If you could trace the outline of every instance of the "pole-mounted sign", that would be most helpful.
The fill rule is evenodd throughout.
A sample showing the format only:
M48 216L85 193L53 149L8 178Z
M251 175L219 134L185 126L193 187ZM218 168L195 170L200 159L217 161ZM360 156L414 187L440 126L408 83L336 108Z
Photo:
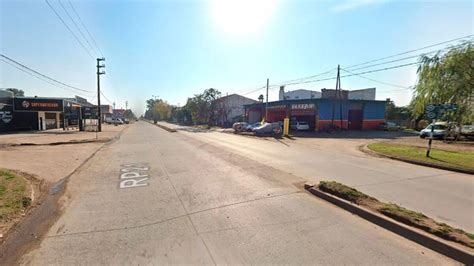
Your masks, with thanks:
M458 105L454 103L447 103L443 104L430 104L426 105L425 109L425 113L428 118L432 120L431 129L431 133L429 139L426 155L426 157L429 157L431 148L434 130L434 124L437 118L438 119L444 117L446 111L455 111L458 109Z

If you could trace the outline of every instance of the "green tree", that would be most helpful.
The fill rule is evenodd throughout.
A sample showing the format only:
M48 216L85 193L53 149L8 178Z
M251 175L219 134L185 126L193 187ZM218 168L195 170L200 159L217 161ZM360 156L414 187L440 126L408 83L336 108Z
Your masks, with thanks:
M394 102L392 101L387 101L385 118L390 121L394 121L398 122L406 120L409 120L411 116L410 111L408 107L402 107L396 106Z
M157 120L164 120L166 121L170 119L171 113L171 105L169 104L165 101L160 100L155 103L154 108L155 113L157 116Z
M188 99L187 104L186 102L185 108L191 115L193 122L197 124L203 124L207 123L209 125L213 124L217 115L217 106L215 100L220 98L221 94L219 91L213 88L209 88L211 89L206 89L203 93L194 95L194 97Z
M454 103L458 104L458 110L454 112L448 112L444 119L461 123L468 123L474 121L474 107L473 103L474 99L474 83L473 79L474 65L474 49L472 40L451 48L448 52L443 54L439 53L431 57L423 55L420 59L420 65L418 69L418 82L415 88L410 106L415 117L419 120L424 114L426 105L432 103Z
M24 96L24 91L21 89L12 88L8 88L5 90L12 92L14 96Z

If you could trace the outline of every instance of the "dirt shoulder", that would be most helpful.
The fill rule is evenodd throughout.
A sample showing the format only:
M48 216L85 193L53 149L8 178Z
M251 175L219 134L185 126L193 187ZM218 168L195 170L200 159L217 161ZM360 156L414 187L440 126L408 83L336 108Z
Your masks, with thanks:
M44 131L30 132L32 131L4 134L0 134L0 147L5 146L32 145L65 144L69 142L74 143L83 143L88 141L92 142L96 141L101 142L107 141L114 137L129 125L118 125L118 126L103 124L102 128L102 132L81 132L77 130L68 130L64 131L61 129L57 129Z
M32 133L0 135L0 142L5 141L10 141L7 143L34 143L39 145L3 146L0 150L0 168L11 169L33 174L48 184L52 184L71 173L75 169L86 159L106 142L118 136L128 126L118 126L104 125L103 132L98 133L100 138L107 138L107 141L90 142L78 142L73 145L47 145L47 143L52 143L74 141L83 141L95 136L95 132L86 132L60 133L50 132Z
M35 176L24 172L0 168L0 244L2 244L6 238L7 234L25 217L36 207L39 206L44 198L46 187L44 182L40 180Z
M40 133L30 133L18 134L15 139L15 134L1 135L0 140L16 143L32 142L39 145L4 146L0 148L0 168L6 169L25 179L28 186L24 192L30 195L31 204L7 219L0 221L0 233L2 237L0 241L0 262L5 254L13 254L21 255L17 248L26 249L39 241L43 232L48 229L51 223L61 214L57 203L69 176L77 170L101 148L109 142L104 141L88 143L78 143L74 145L48 145L47 142L53 142L73 140L85 140L91 136L91 132L61 133L42 132ZM115 127L111 126L104 126L104 135L110 140L117 139L128 126Z

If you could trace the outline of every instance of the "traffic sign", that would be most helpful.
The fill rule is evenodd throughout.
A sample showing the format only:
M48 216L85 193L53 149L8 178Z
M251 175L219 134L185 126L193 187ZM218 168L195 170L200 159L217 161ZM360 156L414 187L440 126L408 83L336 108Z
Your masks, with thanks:
M425 108L425 115L430 119L437 119L444 116L445 115L447 111L456 111L458 107L458 105L454 103L445 103L443 104L427 104Z
M432 119L436 119L437 118L437 114L433 112L428 112L427 115L428 118Z
M426 107L426 111L429 112L431 112L435 110L436 109L436 105L432 104L428 104Z

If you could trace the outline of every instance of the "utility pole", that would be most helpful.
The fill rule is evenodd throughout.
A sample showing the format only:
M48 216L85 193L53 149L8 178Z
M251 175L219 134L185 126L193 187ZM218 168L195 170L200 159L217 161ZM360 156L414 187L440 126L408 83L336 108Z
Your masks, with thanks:
M125 110L128 110L128 101L125 102L126 107Z
M265 113L265 122L269 121L268 120L268 98L269 84L269 80L267 77L266 92L266 98Z
M341 88L340 73L340 65L338 65L337 76L337 83L339 95L339 99L340 113L340 131L342 131L343 127L343 117L342 110L343 112L342 101L342 92Z
M105 58L101 57L103 58L97 58L97 92L98 110L98 131L101 132L101 120L100 93L100 75L106 74L105 73L105 71L100 71L101 68L105 68L105 66L103 63L101 66L100 62L103 61L105 61Z
M337 72L337 77L336 82L335 93L332 105L332 116L331 125L333 130L335 126L334 124L335 116L335 102L337 99L339 104L340 118L340 125L339 130L342 130L343 126L343 117L342 110L343 112L342 103L342 95L340 77L340 65L338 65Z
M114 101L113 103L113 109L115 109L115 105L116 105Z

